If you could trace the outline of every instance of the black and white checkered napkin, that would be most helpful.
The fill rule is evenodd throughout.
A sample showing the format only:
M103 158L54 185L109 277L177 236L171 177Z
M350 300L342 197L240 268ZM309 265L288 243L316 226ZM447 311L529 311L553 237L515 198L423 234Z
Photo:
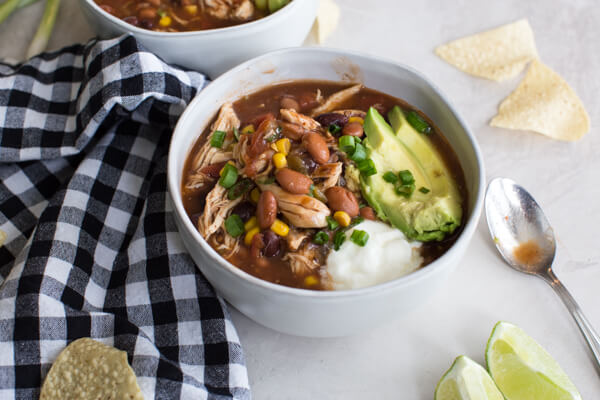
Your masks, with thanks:
M133 36L73 46L54 53L44 54L18 66L0 65L0 235L7 237L0 249L0 398L38 398L41 383L57 355L71 340L88 336L127 351L145 398L178 398L193 399L250 398L247 375L239 340L223 303L196 268L177 233L166 194L167 151L172 128L183 109L205 82L203 75L172 68L139 47Z

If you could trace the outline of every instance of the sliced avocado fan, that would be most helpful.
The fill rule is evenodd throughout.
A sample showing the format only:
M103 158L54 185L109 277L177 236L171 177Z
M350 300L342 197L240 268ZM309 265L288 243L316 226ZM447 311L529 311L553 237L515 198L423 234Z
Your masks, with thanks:
M456 182L439 153L427 135L420 133L409 124L402 110L397 106L390 111L388 116L392 126L389 125L376 109L370 108L364 120L364 129L366 136L364 143L369 158L374 162L377 173L370 176L361 176L361 190L365 198L377 213L378 217L399 229L409 238L420 241L440 241L460 227L462 216L462 199ZM388 172L396 174L401 171L410 171L413 177L416 190L408 197L397 194L394 185L382 177Z

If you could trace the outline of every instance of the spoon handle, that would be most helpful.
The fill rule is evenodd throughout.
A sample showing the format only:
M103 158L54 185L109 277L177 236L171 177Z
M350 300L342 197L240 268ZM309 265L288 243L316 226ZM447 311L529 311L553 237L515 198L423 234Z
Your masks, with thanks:
M577 303L566 288L557 277L551 269L549 269L546 280L552 287L562 300L574 319L587 342L588 345L596 361L597 370L600 372L600 336L595 331L591 324L585 316Z

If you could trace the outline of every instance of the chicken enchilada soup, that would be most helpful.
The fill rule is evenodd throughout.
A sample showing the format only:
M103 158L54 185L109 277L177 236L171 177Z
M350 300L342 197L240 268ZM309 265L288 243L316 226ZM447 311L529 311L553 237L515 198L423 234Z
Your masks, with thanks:
M237 25L262 18L278 10L287 4L292 0L125 0L94 0L103 10L135 26L155 31L170 32L195 31L220 28Z
M192 148L186 161L182 181L182 198L187 214L200 233L219 254L234 265L252 275L271 282L293 287L318 290L335 290L359 288L392 280L427 265L439 257L453 244L461 230L467 197L463 172L455 154L437 127L424 114L400 99L361 86L321 81L293 81L267 87L234 102L223 104L213 122L208 126Z

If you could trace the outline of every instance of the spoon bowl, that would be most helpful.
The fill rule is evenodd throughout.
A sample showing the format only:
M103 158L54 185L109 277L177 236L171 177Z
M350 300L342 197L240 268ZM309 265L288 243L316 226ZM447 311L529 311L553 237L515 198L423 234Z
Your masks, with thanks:
M600 374L600 337L594 330L577 303L552 270L552 265L556 251L556 243L553 230L541 208L533 198L524 188L507 178L496 178L488 186L485 201L486 216L490 232L498 250L506 262L515 270L540 277L550 285L560 297L572 316L585 339L595 360L596 371Z
M534 274L546 274L551 266L555 256L556 248L556 243L553 230L548 220L540 207L531 195L523 188L510 179L504 178L497 178L489 184L485 200L486 216L490 232L497 248L504 259L511 267L525 273Z

